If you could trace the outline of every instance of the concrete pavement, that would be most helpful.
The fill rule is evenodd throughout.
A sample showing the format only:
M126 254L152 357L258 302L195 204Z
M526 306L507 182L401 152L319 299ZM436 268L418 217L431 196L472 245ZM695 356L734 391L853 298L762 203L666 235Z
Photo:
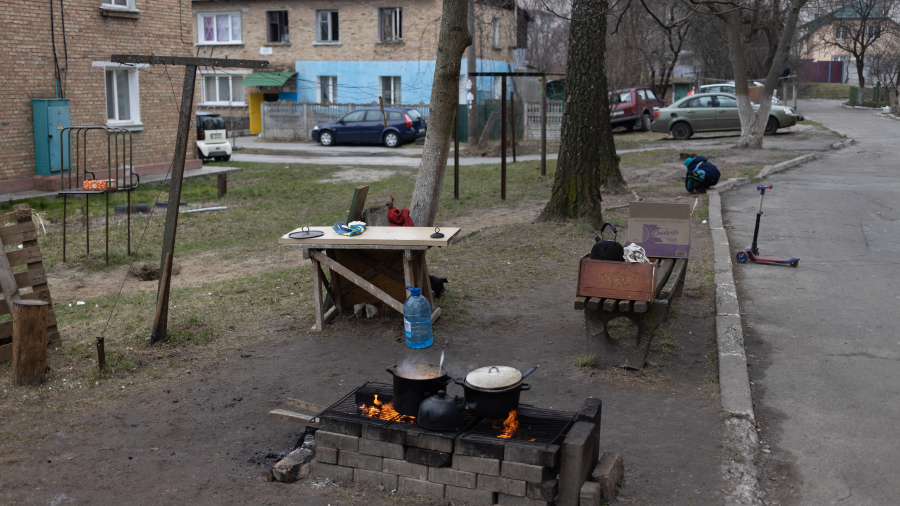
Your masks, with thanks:
M801 101L802 114L856 140L858 144L801 167L768 177L765 182L774 186L765 197L759 241L762 255L802 258L798 268L748 264L734 266L744 327L747 360L757 419L761 426L760 445L772 452L762 455L762 468L769 479L762 478L770 499L782 504L820 505L825 504L881 505L898 503L900 484L895 476L900 464L900 440L895 433L900 413L900 336L895 330L896 315L900 312L898 254L900 244L900 169L896 160L900 159L900 123L876 116L874 111L841 109L838 101ZM721 196L732 252L750 246L759 194L753 185L746 185Z

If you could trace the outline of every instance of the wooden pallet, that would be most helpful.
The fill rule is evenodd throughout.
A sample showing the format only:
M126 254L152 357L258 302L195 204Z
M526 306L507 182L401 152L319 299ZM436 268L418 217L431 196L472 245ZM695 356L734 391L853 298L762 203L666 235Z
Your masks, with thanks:
M49 302L47 326L48 334L48 347L60 346L61 338L59 331L40 250L37 239L37 230L33 221L31 210L27 204L16 204L12 213L0 215L0 223L15 222L11 225L0 226L0 236L4 245L16 248L6 252L7 258L11 267L26 265L27 269L14 275L22 299L29 300L39 299ZM12 321L8 320L0 323L0 362L12 359ZM8 307L4 300L0 305L0 317L10 314ZM21 244L22 249L16 247Z

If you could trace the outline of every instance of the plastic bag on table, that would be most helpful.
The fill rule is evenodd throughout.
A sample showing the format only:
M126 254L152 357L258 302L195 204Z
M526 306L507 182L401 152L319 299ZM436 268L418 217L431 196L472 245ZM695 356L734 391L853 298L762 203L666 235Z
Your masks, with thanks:
M634 243L632 243L624 247L624 258L626 262L637 263L650 263L645 251L642 247Z

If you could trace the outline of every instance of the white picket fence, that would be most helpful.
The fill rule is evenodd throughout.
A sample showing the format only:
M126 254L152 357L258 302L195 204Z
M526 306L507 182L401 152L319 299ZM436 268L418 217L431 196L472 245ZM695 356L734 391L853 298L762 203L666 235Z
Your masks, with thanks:
M275 102L262 102L261 107L261 117L262 137L269 139L306 141L310 139L311 131L316 125L337 120L347 113L358 108L375 106L379 104L333 104L299 103L288 101L279 101ZM389 107L399 107L414 108L427 118L430 111L430 106L425 104L417 105L393 105Z
M525 102L525 140L541 140L541 102ZM558 140L560 136L564 102L560 101L547 101L547 117L546 134L548 140Z

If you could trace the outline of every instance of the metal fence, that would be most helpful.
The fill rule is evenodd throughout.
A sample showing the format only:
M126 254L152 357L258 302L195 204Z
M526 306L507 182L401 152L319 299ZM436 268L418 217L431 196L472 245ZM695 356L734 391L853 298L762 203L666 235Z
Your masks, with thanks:
M541 102L525 102L525 140L541 140ZM564 101L547 101L547 114L546 131L547 139L558 140L560 137L561 127L564 105Z
M262 102L261 107L261 133L263 138L271 139L304 141L309 140L311 131L316 125L337 120L347 113L358 108L369 107L377 107L377 104L331 104L299 103L288 101L278 101L276 102ZM416 109L425 118L429 117L430 106L425 104L417 105L393 105L389 107L402 107Z

